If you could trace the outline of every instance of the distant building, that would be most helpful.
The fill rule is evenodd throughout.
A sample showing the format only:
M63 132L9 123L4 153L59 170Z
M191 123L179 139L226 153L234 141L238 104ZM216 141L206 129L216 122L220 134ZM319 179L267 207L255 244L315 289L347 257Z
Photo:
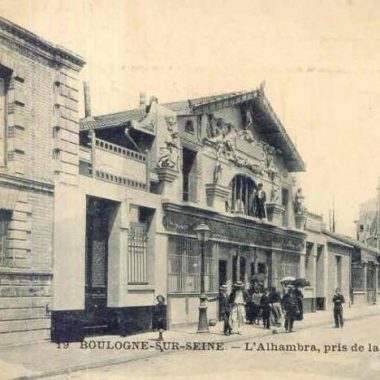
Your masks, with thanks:
M342 270L342 276L349 274L351 276L350 283L350 299L353 304L373 304L377 303L379 288L380 273L379 268L380 251L373 247L358 241L347 236L327 231L323 232L329 237L327 238L343 243L348 247L351 247L351 271ZM336 266L338 271L343 264L339 258L337 258Z
M304 265L304 269L300 276L309 280L311 286L304 289L304 308L311 311L320 310L327 310L332 308L332 298L335 290L338 286L347 300L350 300L350 280L351 262L354 251L353 246L347 244L327 234L325 228L322 216L307 211L306 225L305 230L307 234L306 241L306 247L304 259L301 259L301 265Z
M380 221L379 216L380 194L380 188L378 185L377 192L377 196L362 203L359 207L359 218L355 221L356 227L357 240L367 244L378 249L380 248ZM379 180L379 186L380 184L380 178Z

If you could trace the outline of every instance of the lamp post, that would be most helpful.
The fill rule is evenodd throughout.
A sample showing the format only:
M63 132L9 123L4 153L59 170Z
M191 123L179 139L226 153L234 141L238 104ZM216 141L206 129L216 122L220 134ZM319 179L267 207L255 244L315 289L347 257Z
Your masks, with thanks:
M202 333L209 332L207 314L207 307L206 300L207 302L207 297L205 293L205 244L208 240L210 235L210 229L206 224L202 223L195 228L195 230L199 244L201 260L200 287L200 297L199 313L198 328L197 332Z

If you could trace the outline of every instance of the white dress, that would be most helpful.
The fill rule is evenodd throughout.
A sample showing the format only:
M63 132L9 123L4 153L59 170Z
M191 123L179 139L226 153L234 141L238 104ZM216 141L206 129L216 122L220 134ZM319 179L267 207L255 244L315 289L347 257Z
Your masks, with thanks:
M243 291L241 289L237 290L236 290L234 303L233 303L230 315L230 319L231 319L230 323L232 328L235 333L236 331L239 335L240 334L245 323L245 304L243 295Z

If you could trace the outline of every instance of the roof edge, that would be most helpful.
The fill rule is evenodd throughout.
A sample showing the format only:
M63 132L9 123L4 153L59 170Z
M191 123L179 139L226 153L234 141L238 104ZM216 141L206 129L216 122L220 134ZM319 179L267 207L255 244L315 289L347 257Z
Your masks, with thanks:
M6 19L0 16L0 31L5 31L29 44L36 46L45 51L51 54L54 58L58 57L64 59L77 66L81 68L86 64L85 60L79 55L59 45L56 45L40 37L36 34Z

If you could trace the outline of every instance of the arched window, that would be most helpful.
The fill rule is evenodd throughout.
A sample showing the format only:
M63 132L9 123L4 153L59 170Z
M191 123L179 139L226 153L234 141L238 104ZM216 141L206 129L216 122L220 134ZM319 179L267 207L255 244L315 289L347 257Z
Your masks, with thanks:
M242 214L247 215L254 216L254 199L257 188L256 183L250 177L243 175L236 175L232 180L229 186L231 190L228 199L226 203L226 211L229 212Z

